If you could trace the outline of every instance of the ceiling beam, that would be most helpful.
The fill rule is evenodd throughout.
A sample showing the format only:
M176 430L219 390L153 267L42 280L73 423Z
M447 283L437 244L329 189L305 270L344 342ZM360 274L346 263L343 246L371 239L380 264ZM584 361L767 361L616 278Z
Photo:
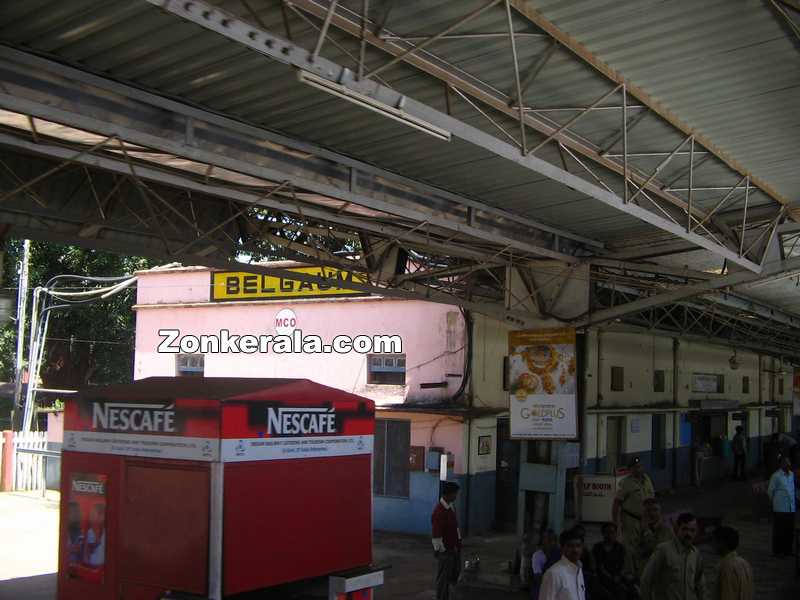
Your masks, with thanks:
M422 55L413 54L404 56L403 61L467 94L511 118L519 119L519 107L512 96L501 95L489 85L459 69L453 68L441 59L431 60ZM559 130L558 124L540 119L536 114L543 110L523 108L525 126L557 141L620 176L624 176L625 170L623 164L606 156L602 149L570 135L568 130ZM684 210L688 210L688 205L683 199L669 191L667 186L655 180L647 181L648 175L637 172L628 167L628 179L642 186L649 192ZM408 49L394 41L375 36L368 31L363 32L365 42L393 56L405 55ZM360 39L362 35L360 20L336 12L331 23L347 33ZM327 5L317 0L292 0L292 5L322 19L327 13ZM699 220L705 217L705 212L701 208L693 207L692 212ZM585 111L586 107L575 110Z
M72 202L72 212L60 206L40 210L41 216L15 208L12 199L0 206L0 220L10 227L11 235L60 243L74 243L85 247L125 254L136 253L159 259L178 260L188 265L196 264L219 268L263 272L301 281L316 281L314 276L270 270L237 261L228 252L238 255L249 250L247 241L237 247L206 254L203 248L188 250L200 231L184 228L174 235L171 228L165 228L167 236L156 236L157 228L154 224L146 230L123 229L123 222L103 222L95 237L82 237L78 234L85 226L96 207L91 203L82 205ZM281 213L297 214L311 220L320 213L312 207L299 207L289 199L281 199L274 196L267 198L260 194L198 181L184 175L153 167L137 162L135 166L135 179L162 192L174 188L191 193L194 202L199 205L212 200L272 208ZM378 286L373 283L355 283L349 286L354 289L392 298L413 299L460 306L500 320L516 327L530 327L542 324L539 316L524 310L506 309L501 302L462 297L458 294L413 282L388 287ZM75 156L74 148L22 139L0 132L0 146L27 150L53 158L64 160ZM130 164L120 157L86 154L72 160L77 165L112 173L130 176ZM305 262L360 271L365 269L360 263L335 257L325 257L308 246L281 244L307 255ZM257 227L264 227L265 222L258 222ZM369 223L377 230L380 224ZM209 240L212 246L218 244L213 240Z
M639 244L621 249L605 257L613 260L632 261L637 261L672 255L698 251L700 249L681 240L670 241L666 242L661 240L654 242L647 242Z
M683 277L691 279L708 280L714 278L714 274L687 268L674 267L653 263L646 263L598 257L587 259L586 262L594 266L603 267L636 272L662 275L666 275L674 277Z
M353 36L361 37L366 42L396 57L402 56L404 61L456 88L514 119L520 119L519 106L515 107L514 94L506 97L496 92L493 88L457 69L448 69L449 65L440 59L431 60L422 55L408 53L408 48L386 39L371 36L368 30L363 33L357 19L338 13L333 17L333 24ZM537 118L536 114L542 111L525 108L527 115L523 117L526 126L539 132L548 139L554 139L621 176L625 171L624 165L607 154L606 146L594 147L589 143L571 136L564 126L559 127ZM643 187L648 193L661 198L685 212L690 209L697 222L711 222L721 233L720 245L733 250L737 249L737 238L727 225L717 218L708 218L704 210L695 206L691 207L680 197L672 193L668 186L657 181L653 177L633 170L628 167L628 178ZM293 0L292 5L318 17L327 18L329 5L316 0ZM707 151L698 165L712 155ZM554 43L550 49L558 48L558 41L551 37ZM645 116L649 111L645 110L640 113L638 119ZM632 121L628 126L628 131L636 123Z
M480 302L464 300L449 294L425 288L417 291L400 288L386 288L353 281L347 284L348 288L384 297L431 302L458 306L502 321L516 327L528 327L541 326L542 320L532 313L516 310L506 310L501 303ZM311 283L320 283L318 276L287 270L283 268L242 262L188 253L169 253L155 245L146 252L148 257L172 262L179 261L188 266L203 266L224 270L236 270ZM126 243L110 239L77 239L71 234L54 231L48 232L22 225L14 225L11 230L15 236L33 239L40 239L57 243L75 244L85 247L126 255L131 254L131 246ZM309 264L313 264L314 260L308 260Z
M777 230L776 234L787 234L796 233L800 232L800 223L790 222L784 222L786 223L779 224Z
M719 339L727 340L712 332L722 319L729 324L734 321L743 325L732 325L740 334L752 328L769 330L758 338L765 342L769 340L773 345L763 344L762 348L769 348L769 352L776 352L779 345L785 345L779 338L800 340L798 328L800 319L778 309L773 312L756 312L767 306L756 307L756 311L748 310L753 306L745 298L729 294L723 295L706 295L697 298L714 305L724 307L718 312L714 306L691 300L685 300L663 307L654 307L623 317L622 323L629 324L639 322L639 318L650 323L649 329L658 329L659 323L653 324L653 308L668 314L676 307L682 307L698 311L707 317L702 324L707 333ZM641 297L645 291L626 286L602 282L597 285L608 290L615 290L618 296L630 296ZM675 323L681 337L689 337L698 320L696 318L693 323L683 325ZM727 342L741 346L746 345L741 336ZM742 312L746 312L758 316L757 320L740 314ZM757 342L754 336L745 334L747 342ZM794 344L794 352L800 353L800 344ZM712 330L707 330L707 325L711 324ZM794 331L790 330L786 325L793 327ZM724 308L734 308L733 312Z
M795 328L800 328L800 316L797 316L777 306L737 294L721 293L720 294L706 295L700 296L701 299L733 308L737 310L751 313L764 319L774 321L781 324Z
M758 274L745 271L740 271L706 281L679 286L671 290L614 307L597 311L574 323L576 327L584 327L620 318L633 313L641 312L650 308L672 303L718 290L751 283L789 271L800 268L800 257L790 259L766 263L762 272Z
M212 127L217 121L198 109L186 116L174 113L169 103L158 103L155 113L150 102L158 100L128 92L129 88L120 84L113 86L118 97L72 81L66 76L53 85L54 78L62 77L65 68L0 46L0 58L8 58L4 66L10 73L0 72L0 108L71 126L85 131L106 135L116 135L131 143L272 182L288 180L294 186L316 194L366 207L443 229L459 236L512 248L518 255L529 254L568 263L579 261L575 256L533 243L541 238L559 234L542 235L531 229L517 227L514 234L504 223L515 224L511 217L500 217L494 222L484 217L477 225L447 213L435 205L440 199L422 190L417 197L430 205L409 202L405 178L394 189L387 186L395 179L389 174L385 180L378 175L369 178L370 170L363 173L356 169L362 182L353 189L350 183L350 169L333 161L333 156L328 160L316 160L311 155L300 161L278 148L266 148L259 129ZM183 122L194 120L192 139L187 141ZM38 65L35 73L25 77L16 74L32 64ZM487 216L494 214L486 205L475 203ZM168 122L172 127L158 125ZM199 128L199 123L210 124Z
M692 129L677 116L640 87L627 80L620 74L599 58L575 38L559 28L534 7L530 0L511 0L512 6L525 18L548 34L561 45L608 79L618 84L624 83L629 94L686 136L694 136L695 142L709 151L727 166L743 177L749 176L751 183L777 202L783 205L790 204L789 200L780 194L768 183L762 179L753 175L740 163L728 155L708 138Z
M490 86L458 69L448 69L449 65L440 59L434 61L419 55L412 55L404 58L405 62L477 99L496 110L514 119L519 119L519 107L512 96L506 96L498 93ZM606 157L602 149L569 135L569 131L559 129L559 125L539 119L535 114L545 111L538 109L529 109L524 107L524 120L527 127L555 140L598 163L610 171L623 177L624 171L624 164ZM644 184L647 191L684 210L689 209L686 202L655 180L647 182L647 175L636 172L628 168L628 178L635 183ZM389 40L374 36L367 31L364 36L364 40L374 46L394 56L406 54L407 48ZM356 20L337 13L333 19L333 24L353 36L361 37L361 29ZM292 4L315 16L327 15L327 6L316 0L292 0ZM691 212L700 219L705 216L705 212L695 206ZM575 110L585 111L586 107Z
M680 340L695 341L701 343L730 348L746 349L774 356L779 356L787 354L771 346L752 341L730 340L718 337L710 337L706 335L690 334L665 329L651 328L645 325L638 325L626 323L607 323L590 329L602 332L614 332L656 335L660 337L674 338Z
M443 244L400 227L362 219L343 213L329 211L310 205L300 205L287 199L275 197L264 198L263 194L228 187L213 179L209 182L200 181L182 173L137 163L136 173L142 180L153 181L181 189L204 194L218 198L252 204L298 216L302 215L306 217L372 233L379 236L399 239L411 246L475 260L485 260L487 253L476 250L463 249L453 244ZM44 142L38 142L13 136L0 132L0 145L34 154L38 154L61 160L67 160L75 155L74 149ZM130 175L130 166L121 158L87 154L73 159L75 163L123 175Z
M697 233L688 232L681 226L633 203L627 203L616 194L565 171L535 156L522 155L516 147L478 129L370 80L357 81L354 72L322 57L312 58L308 51L199 0L178 3L161 0L146 0L182 19L196 24L275 60L313 74L370 100L391 107L402 106L403 113L439 128L458 138L512 162L521 167L559 182L577 191L703 248L711 251L753 272L760 272L761 266L731 250ZM337 14L333 14L331 24L338 26ZM361 35L361 25L354 22L358 32L353 35ZM305 1L292 3L300 7Z

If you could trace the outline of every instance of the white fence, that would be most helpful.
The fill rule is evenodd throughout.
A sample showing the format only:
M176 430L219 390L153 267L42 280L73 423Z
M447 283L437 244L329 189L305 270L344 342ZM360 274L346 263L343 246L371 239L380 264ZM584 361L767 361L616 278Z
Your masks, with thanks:
M14 477L13 489L17 491L45 490L45 457L41 454L28 453L24 450L46 450L47 444L47 432L15 432L13 437L15 454Z

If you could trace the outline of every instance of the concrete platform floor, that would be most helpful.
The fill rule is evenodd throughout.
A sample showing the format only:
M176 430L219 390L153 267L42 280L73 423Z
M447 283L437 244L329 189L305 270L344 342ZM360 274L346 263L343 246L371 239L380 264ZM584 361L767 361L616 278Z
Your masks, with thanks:
M55 573L57 562L58 494L49 493L44 499L40 493L21 493L0 493L0 600L15 600L19 599L48 600L55 597Z
M0 600L55 600L55 581L58 517L56 496L44 500L32 494L0 493ZM665 512L688 509L705 516L721 516L725 523L738 529L742 538L740 552L753 566L757 599L782 600L797 600L800 596L800 576L796 573L794 559L773 558L770 554L771 525L765 520L755 521L750 513L750 484L732 482L711 486L703 490L685 489L661 497ZM375 532L375 563L390 566L386 574L386 583L376 595L377 600L432 600L434 563L429 540L425 538L381 532ZM481 568L475 587L459 590L458 600L522 599L528 597L527 593L510 591L511 580L506 567L508 561L512 559L516 540L515 536L498 535L468 538L465 545L464 558L481 557ZM709 547L702 546L710 581L717 561ZM591 525L587 527L590 544L599 539L599 526Z

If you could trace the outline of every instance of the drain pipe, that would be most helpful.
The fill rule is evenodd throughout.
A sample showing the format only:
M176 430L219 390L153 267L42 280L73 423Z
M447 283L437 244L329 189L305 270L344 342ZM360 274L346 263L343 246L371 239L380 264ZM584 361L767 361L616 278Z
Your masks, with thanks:
M467 408L472 410L473 404L472 383L471 378L473 347L472 321L470 312L462 308L461 312L465 322L466 344L466 351L464 371L461 384L450 401L454 403L463 397L468 384L470 389L467 393ZM468 414L465 421L467 438L466 451L466 479L464 521L464 535L469 534L470 525L471 483L472 478L471 467L472 417Z
M472 425L473 423L471 417L468 416L466 420L466 433L467 437L466 454L466 482L464 520L464 536L469 535L470 531L470 514L471 492L471 486L472 474L470 473L471 467L471 455Z
M601 341L603 330L597 329L597 339L596 350L597 358L595 371L596 383L596 407L601 410L603 400L601 382L602 384L602 346ZM596 462L595 473L601 470L601 447L600 443L601 423L604 418L603 413L597 412L595 420L596 424L595 441L595 458Z
M673 426L672 438L673 436L672 477L672 482L673 488L677 486L678 482L678 457L680 454L681 432L680 434L681 420L681 413L675 409L672 420ZM673 338L673 357L672 355L673 365L673 407L676 409L679 407L679 389L680 385L679 370L679 354L680 342L678 338Z

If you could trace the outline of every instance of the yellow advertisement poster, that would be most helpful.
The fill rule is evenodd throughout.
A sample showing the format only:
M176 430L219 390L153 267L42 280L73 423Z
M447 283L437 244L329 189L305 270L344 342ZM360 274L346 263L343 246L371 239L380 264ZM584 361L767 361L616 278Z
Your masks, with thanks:
M578 435L577 425L576 362L576 335L574 329L548 329L509 332L509 362L511 437L522 439L575 439Z
M354 283L368 283L363 275L335 268L325 267L296 267L285 270L315 276L319 279L313 282L245 272L211 272L211 301L280 300L304 298L365 296L370 294L351 289L347 285Z

